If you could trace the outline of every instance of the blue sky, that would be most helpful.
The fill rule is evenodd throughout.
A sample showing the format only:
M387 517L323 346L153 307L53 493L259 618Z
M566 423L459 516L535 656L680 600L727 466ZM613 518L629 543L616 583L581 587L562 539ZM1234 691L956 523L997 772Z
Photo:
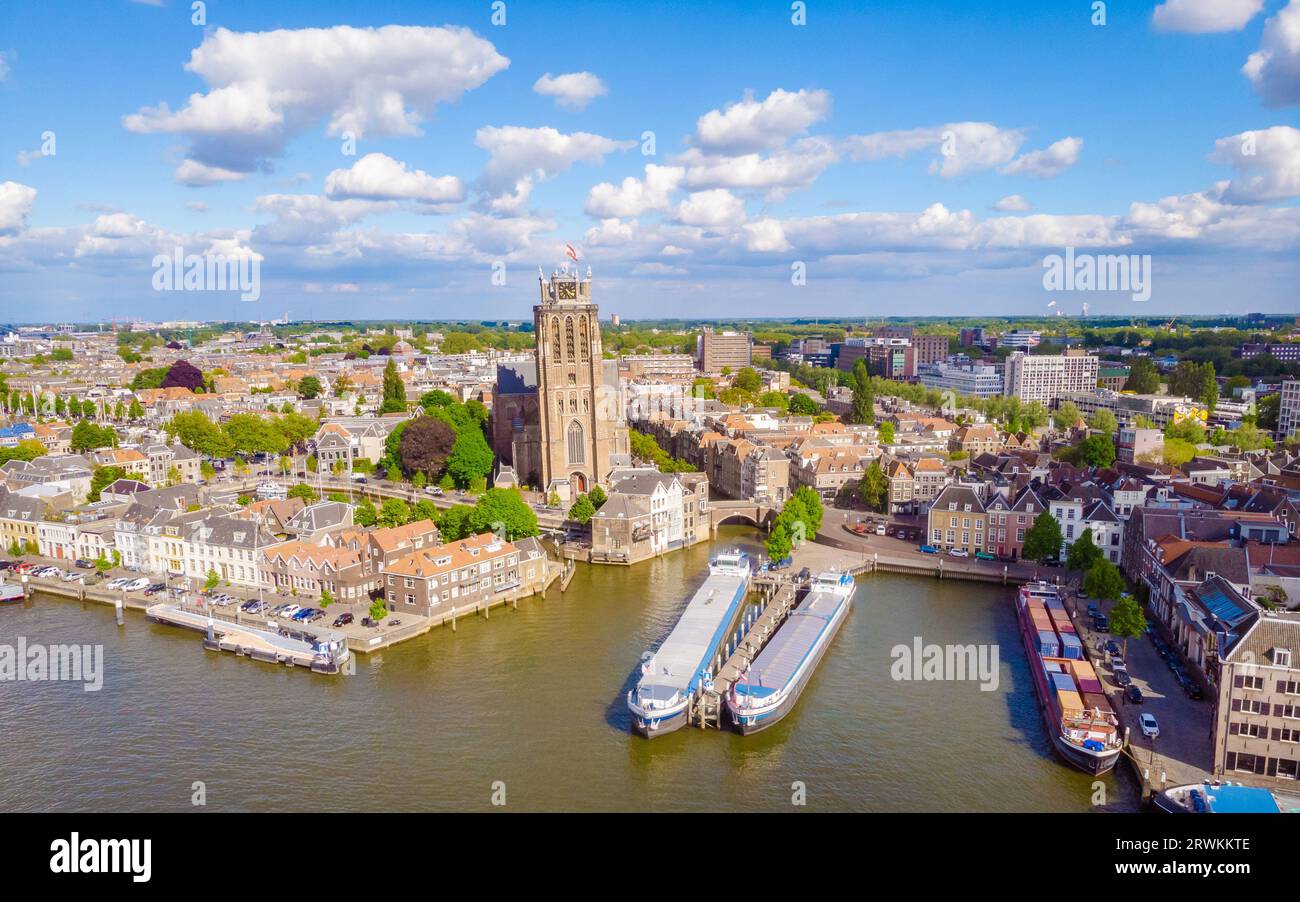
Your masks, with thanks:
M0 319L334 317L527 318L538 268L559 266L568 242L594 270L602 310L628 317L1045 313L1151 313L1295 310L1300 216L1300 0L1179 0L1107 3L1102 26L1088 2L809 2L806 25L792 25L790 3L505 3L505 25L493 25L491 3L208 2L205 25L193 25L188 1L5 3L0 22ZM1151 255L1152 300L1137 305L1125 291L1046 293L1041 261L1070 245L1082 253ZM253 255L260 265L261 299L248 304L229 292L157 292L150 286L155 255L185 252ZM806 271L806 285L791 284L794 264ZM642 152L645 132L654 132L654 155Z

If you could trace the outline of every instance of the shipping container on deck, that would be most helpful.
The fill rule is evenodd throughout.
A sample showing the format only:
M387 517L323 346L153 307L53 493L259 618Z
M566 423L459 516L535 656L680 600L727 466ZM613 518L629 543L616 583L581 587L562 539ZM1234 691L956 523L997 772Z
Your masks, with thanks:
M1103 693L1103 687L1099 680L1092 678L1079 678L1077 682L1080 689L1084 694L1093 693Z
M1097 692L1092 692L1085 689L1082 696L1083 702L1089 710L1098 709L1104 714L1111 713L1111 708L1104 694Z
M1058 690L1056 694L1058 702L1063 712L1076 715L1081 714L1084 710L1084 706L1082 700L1077 692L1072 691L1062 692Z
M1037 635L1040 654L1048 656L1057 657L1061 656L1061 645L1056 633L1052 631L1039 630Z
M1082 659L1084 655L1082 643L1077 635L1068 633L1060 637L1061 652L1061 656L1072 659Z
M1058 691L1071 692L1076 691L1076 684L1073 678L1070 674L1063 672L1051 674L1051 679L1054 686Z
M1046 600L1046 607L1050 610L1060 610L1064 612L1065 608L1063 603L1059 597L1052 597Z

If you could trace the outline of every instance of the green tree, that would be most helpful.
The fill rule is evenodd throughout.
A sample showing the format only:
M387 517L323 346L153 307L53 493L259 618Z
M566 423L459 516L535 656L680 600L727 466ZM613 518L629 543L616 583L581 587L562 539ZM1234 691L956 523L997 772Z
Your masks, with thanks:
M377 598L372 601L368 612L371 619L376 621L380 621L387 616L389 612L383 599Z
M99 427L89 420L82 419L73 429L70 444L73 451L80 452L108 447L113 447L117 445L117 433L110 427Z
M383 398L380 410L381 414L392 412L401 412L406 410L406 391L397 369L396 362L390 357L385 368L383 378Z
M892 422L886 421L880 424L878 428L878 439L880 444L885 445L892 445L896 439L895 431L895 427Z
M789 413L796 415L801 415L810 416L819 413L819 406L808 395L796 392L792 394L789 399Z
M437 520L440 539L444 542L454 541L465 538L471 534L472 530L470 522L475 510L473 506L461 504L457 504L443 510Z
M210 569L207 573L204 585L204 592L211 593L220 583L220 575L214 570Z
M412 506L411 519L412 522L426 520L436 524L439 517L439 511L436 505L430 500L426 498L418 501Z
M769 558L774 562L784 560L792 554L792 544L791 537L785 522L779 518L774 524L766 542L766 547Z
M1123 387L1124 391L1129 391L1139 394L1153 394L1158 392L1160 387L1159 375L1153 362L1149 357L1141 356L1133 358L1130 368L1130 373Z
M1108 467L1113 464L1116 456L1115 447L1110 436L1103 434L1091 435L1078 444L1075 460L1082 466L1101 467Z
M874 424L874 395L871 379L865 361L861 358L855 362L852 373L852 399L849 417L849 422L857 424Z
M1049 512L1043 511L1035 519L1029 530L1026 532L1022 550L1022 557L1029 560L1044 562L1059 556L1063 538L1059 523Z
M1121 595L1116 603L1112 608L1110 615L1110 627L1113 634L1121 637L1124 643L1123 651L1126 656L1127 650L1127 640L1141 635L1147 628L1147 623L1141 607L1135 598L1130 595Z
M1059 431L1071 430L1081 417L1081 413L1078 407L1073 402L1065 401L1051 414L1053 425Z
M279 454L287 450L289 443L283 434L271 420L255 414L243 413L231 416L224 426L224 430L234 451L250 454L263 453Z
M1115 434L1118 429L1117 417L1110 411L1100 407L1089 416L1088 421L1090 428L1108 436Z
M603 506L607 499L606 492L598 485L594 485L588 494L588 496L594 508L598 510Z
M1124 584L1123 579L1117 567L1106 559L1096 560L1085 575L1083 582L1083 590L1092 598L1112 600L1117 599L1124 593Z
M1092 530L1084 528L1078 538L1069 546L1067 553L1067 567L1071 570L1082 572L1088 571L1095 562L1103 558L1103 551L1095 544Z
M858 484L858 499L871 510L883 513L888 502L888 481L877 459L871 461Z
M313 375L303 377L299 382L297 389L300 396L305 399L310 400L319 397L323 390L322 384L319 378Z
M752 367L744 367L737 372L732 381L732 387L751 394L759 392L762 387L762 379L758 372Z
M815 536L819 530L823 519L824 511L820 496L812 487L802 486L793 492L792 499L796 499L803 505L803 520L807 528L807 535L809 539Z
M363 527L373 527L376 523L378 519L378 513L372 501L368 498L364 498L356 504L354 511L354 522Z
M483 493L477 501L469 518L469 524L475 534L504 530L504 538L509 541L538 534L537 516L517 489L493 488Z
M1194 458L1197 453L1196 447L1187 441L1175 438L1165 438L1161 455L1164 464L1173 467L1178 467Z
M382 528L390 528L404 525L410 521L411 513L409 505L402 499L384 499L378 513L378 525Z
M312 504L317 500L318 496L316 492L308 485L300 482L291 487L287 493L287 497L292 498L300 498L308 505Z
M595 507L587 494L580 494L570 508L568 512L568 518L579 523L584 525L588 524L597 511Z
M320 607L323 609L327 608L336 600L329 589L322 589L320 596Z
M127 473L123 468L115 466L96 467L92 474L90 489L87 495L87 501L96 502L101 500L101 493L104 488L116 481L127 477Z
M177 439L185 446L201 454L214 458L227 458L233 453L232 443L229 437L201 411L176 413L165 425L165 430L170 438ZM136 418L134 409L130 417Z
M461 430L458 434L448 457L446 470L458 487L467 487L477 478L485 478L491 474L494 460L492 451L481 431L477 428Z

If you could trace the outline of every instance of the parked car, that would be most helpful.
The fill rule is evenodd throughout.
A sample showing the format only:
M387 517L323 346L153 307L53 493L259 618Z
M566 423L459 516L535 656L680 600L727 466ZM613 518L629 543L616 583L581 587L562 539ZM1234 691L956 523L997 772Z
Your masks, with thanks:
M928 554L938 554L940 550L936 547L923 544L918 547L918 549L921 553Z
M1116 684L1122 688L1129 687L1132 683L1131 677L1124 668L1113 669L1113 678Z
M1113 657L1117 657L1121 655L1120 647L1114 639L1105 641L1104 648L1105 652Z
M1090 617L1095 618L1102 613L1096 603L1090 603L1087 607L1087 612ZM1087 597L1080 593L1078 597L1082 598Z
M302 610L302 606L295 603L285 605L279 616L284 617L291 617Z
M440 486L434 485L425 487L428 494L435 496L441 496L444 494L444 490Z
M74 564L77 568L84 569L93 569L94 563L89 560L80 558L75 560Z
M1194 700L1201 700L1203 697L1203 692L1200 685L1196 680L1189 678L1183 685L1183 689L1188 698Z
M1139 705L1144 703L1144 697L1139 687L1134 684L1129 684L1125 690L1125 695L1129 703Z
M886 535L886 528L883 523L876 526L875 531L875 535L882 536Z
M403 622L399 619L395 618L388 621L388 626L393 627L400 626Z
M1141 729L1144 736L1154 739L1159 737L1160 733L1159 727L1156 718L1151 713L1143 712L1140 718Z
M150 585L150 580L145 577L139 577L128 582L123 588L125 591L132 592L140 591L146 588Z
M338 627L353 623L354 619L354 615L349 612L344 612L334 619L333 626Z
M957 558L967 558L971 555L965 549L957 548L953 548L948 551L949 556Z
M255 605L260 604L255 600L251 600L246 602L242 605L240 607L241 610L247 612L251 612Z
M1099 632L1109 632L1109 621L1105 614L1098 613L1093 619L1093 625L1095 630Z
M996 556L986 551L981 550L974 553L974 557L979 560L990 561L996 561Z
M73 571L68 571L61 574L61 580L65 582L71 582L82 578L83 574Z

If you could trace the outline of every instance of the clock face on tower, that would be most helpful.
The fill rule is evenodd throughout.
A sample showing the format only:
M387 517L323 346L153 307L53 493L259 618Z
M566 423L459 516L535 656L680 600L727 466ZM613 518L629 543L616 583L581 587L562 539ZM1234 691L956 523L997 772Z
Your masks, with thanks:
M558 298L561 300L576 300L576 282L558 282Z

